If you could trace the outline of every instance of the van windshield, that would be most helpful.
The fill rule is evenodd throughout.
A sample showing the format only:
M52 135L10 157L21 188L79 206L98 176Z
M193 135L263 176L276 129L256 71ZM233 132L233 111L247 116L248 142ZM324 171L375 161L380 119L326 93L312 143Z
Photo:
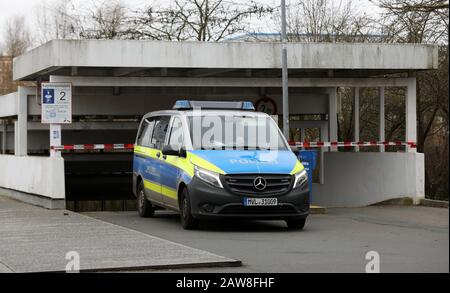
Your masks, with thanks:
M220 115L205 115L189 116L188 118L192 143L195 150L286 150L288 149L285 141L281 134L277 125L269 116L252 116L225 114Z

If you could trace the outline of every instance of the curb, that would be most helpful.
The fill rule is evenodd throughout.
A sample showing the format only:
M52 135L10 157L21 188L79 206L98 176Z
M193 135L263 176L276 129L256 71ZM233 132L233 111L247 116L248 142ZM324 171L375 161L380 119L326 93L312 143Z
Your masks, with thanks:
M422 206L438 208L449 208L449 203L448 201L444 201L427 199L420 199L419 205Z
M448 208L449 206L449 202L447 201L433 200L429 199L419 198L404 197L402 198L398 198L387 200L373 205L376 206L387 206L391 205L404 206L421 206L439 208Z
M310 214L325 214L327 213L327 209L325 207L317 206L310 206Z
M391 199L374 204L374 206L391 206L395 205L400 206L413 206L418 204L420 202L410 197L404 197L402 198L397 198Z

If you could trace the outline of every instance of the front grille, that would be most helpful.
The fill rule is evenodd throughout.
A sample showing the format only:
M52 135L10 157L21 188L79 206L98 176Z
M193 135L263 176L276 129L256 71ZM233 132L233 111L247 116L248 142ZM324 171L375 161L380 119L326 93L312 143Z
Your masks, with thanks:
M266 196L264 195L271 196L280 195L286 193L291 189L292 181L292 175L256 174L237 174L235 175L225 175L224 178L226 185L230 191L236 194L249 196L253 196L257 195ZM256 189L254 185L254 180L258 177L264 178L267 184L265 190L260 190Z
M293 207L288 205L276 206L260 206L248 207L240 205L234 205L232 206L228 206L223 209L220 213L223 214L250 214L254 215L254 214L258 215L269 214L292 214L296 213L296 211Z

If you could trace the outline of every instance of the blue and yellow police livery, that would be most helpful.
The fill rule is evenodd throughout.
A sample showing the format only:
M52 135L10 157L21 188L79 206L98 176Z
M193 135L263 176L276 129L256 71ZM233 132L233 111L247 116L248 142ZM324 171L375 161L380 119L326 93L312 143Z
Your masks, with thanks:
M255 112L251 102L215 102L177 101L173 110L154 112L145 115L140 125L134 151L133 189L138 201L138 210L141 217L152 217L156 210L163 208L180 212L182 226L187 229L194 229L202 219L221 218L229 218L283 220L292 228L302 229L309 213L309 191L306 171L282 135L278 127L271 117L264 113Z

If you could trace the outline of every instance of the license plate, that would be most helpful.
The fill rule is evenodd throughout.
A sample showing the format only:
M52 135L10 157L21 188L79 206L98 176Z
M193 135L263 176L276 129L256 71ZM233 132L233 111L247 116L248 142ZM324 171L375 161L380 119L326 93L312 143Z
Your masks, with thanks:
M244 206L276 206L278 205L278 201L277 198L245 198L244 201Z

